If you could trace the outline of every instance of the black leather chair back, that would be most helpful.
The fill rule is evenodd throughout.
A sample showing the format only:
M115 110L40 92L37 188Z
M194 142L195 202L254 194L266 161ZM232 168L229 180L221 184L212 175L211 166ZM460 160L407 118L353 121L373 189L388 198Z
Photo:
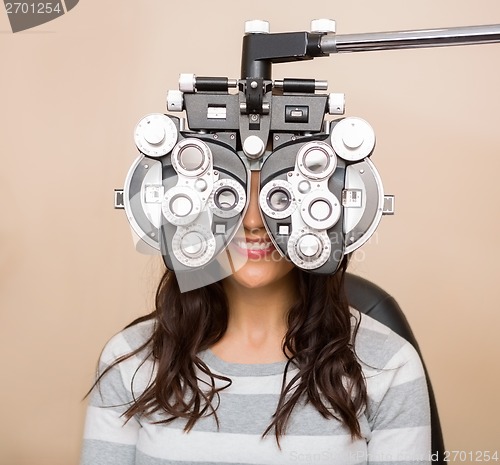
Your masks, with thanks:
M406 318L400 307L394 298L385 291L373 283L365 279L347 272L345 278L345 289L348 301L350 305L359 311L366 314L382 323L390 328L413 345L421 357L426 376L429 392L431 415L432 445L432 455L439 459L433 463L441 464L444 457L444 442L437 407L430 379L417 342Z

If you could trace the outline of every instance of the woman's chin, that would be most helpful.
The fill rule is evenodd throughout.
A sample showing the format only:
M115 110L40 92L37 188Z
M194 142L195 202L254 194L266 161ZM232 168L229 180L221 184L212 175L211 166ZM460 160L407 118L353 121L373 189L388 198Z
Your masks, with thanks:
M240 268L232 274L229 278L241 285L249 289L253 289L260 288L274 284L278 282L294 268L293 264L284 259L278 261L258 260L249 260Z

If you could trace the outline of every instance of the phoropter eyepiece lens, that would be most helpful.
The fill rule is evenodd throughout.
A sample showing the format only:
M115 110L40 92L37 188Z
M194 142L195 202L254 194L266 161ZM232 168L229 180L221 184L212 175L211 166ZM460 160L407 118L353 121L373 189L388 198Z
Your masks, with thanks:
M275 188L270 191L267 197L267 202L269 206L273 211L280 212L285 210L290 206L291 200L288 191L281 188Z
M305 143L299 150L297 154L297 164L300 171L306 179L317 180L325 179L332 175L335 170L337 165L337 161L335 153L329 145L321 141Z
M309 207L309 213L311 217L318 221L324 221L332 215L332 209L330 203L323 199L319 199L311 203Z
M215 195L214 199L216 206L222 210L226 210L227 211L235 208L238 202L238 194L234 188L228 187L224 187L219 190Z
M193 258L197 258L201 256L206 248L206 240L203 235L196 231L191 232L183 236L181 243L182 252L188 257Z
M183 195L176 195L171 198L169 206L171 212L175 215L179 217L184 217L190 214L193 208L193 204L191 200L187 197Z
M204 161L204 155L198 146L192 145L188 145L183 147L178 156L179 158L179 163L185 170L190 171L198 170L202 165Z
M323 150L319 148L314 148L305 153L303 161L305 168L309 171L315 174L323 173L326 169L329 163L329 157L327 153Z
M208 169L211 164L211 151L207 144L200 140L192 138L185 139L176 144L172 152L171 160L174 168L179 174L190 178L202 176Z

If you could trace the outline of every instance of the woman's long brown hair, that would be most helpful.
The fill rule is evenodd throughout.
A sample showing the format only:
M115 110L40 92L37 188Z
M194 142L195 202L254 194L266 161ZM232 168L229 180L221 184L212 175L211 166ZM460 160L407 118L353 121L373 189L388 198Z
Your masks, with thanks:
M286 433L286 427L295 406L299 400L311 403L324 418L334 418L342 422L349 430L352 438L362 437L357 417L367 402L365 381L354 350L354 340L359 324L352 325L352 318L343 289L344 275L347 264L345 259L340 269L335 275L316 275L296 269L299 298L288 311L288 328L282 348L288 360L283 377L282 390L275 413L263 436L273 430L279 445L279 438ZM162 277L156 294L155 311L133 322L128 327L149 319L155 319L154 330L150 338L132 353L118 359L99 376L96 385L112 366L147 348L157 368L156 377L142 394L134 400L124 415L129 420L133 415L163 414L165 419L158 423L168 423L177 418L186 418L185 430L189 431L201 416L214 415L217 423L217 407L218 393L232 383L229 377L213 374L197 354L218 342L226 331L228 318L228 304L221 281L186 293L181 293L174 273L167 271ZM207 375L211 382L211 386L200 386L196 368ZM297 374L286 384L286 374L292 362L298 369ZM224 387L216 387L215 379L227 381Z

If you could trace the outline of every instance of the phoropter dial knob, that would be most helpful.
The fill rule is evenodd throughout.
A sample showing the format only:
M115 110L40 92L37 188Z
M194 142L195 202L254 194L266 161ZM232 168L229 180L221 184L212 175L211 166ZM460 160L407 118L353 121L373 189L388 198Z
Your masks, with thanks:
M308 260L312 258L317 257L321 254L322 248L321 242L318 237L312 234L305 234L304 236L300 237L297 243L297 251L303 259Z
M174 122L171 118L163 114L154 113L146 116L140 120L135 129L134 136L135 143L140 152L147 156L154 157L160 157L165 155L170 152L177 142L178 136L178 132Z
M287 247L288 255L293 263L303 269L310 270L318 268L325 264L329 259L331 250L329 238L325 231L320 232L306 227L303 227L294 231L291 235Z
M338 156L348 161L359 161L369 156L373 151L375 144L375 133L369 123L362 119L357 117L347 117L338 122L333 128L331 134L331 142L333 149Z

